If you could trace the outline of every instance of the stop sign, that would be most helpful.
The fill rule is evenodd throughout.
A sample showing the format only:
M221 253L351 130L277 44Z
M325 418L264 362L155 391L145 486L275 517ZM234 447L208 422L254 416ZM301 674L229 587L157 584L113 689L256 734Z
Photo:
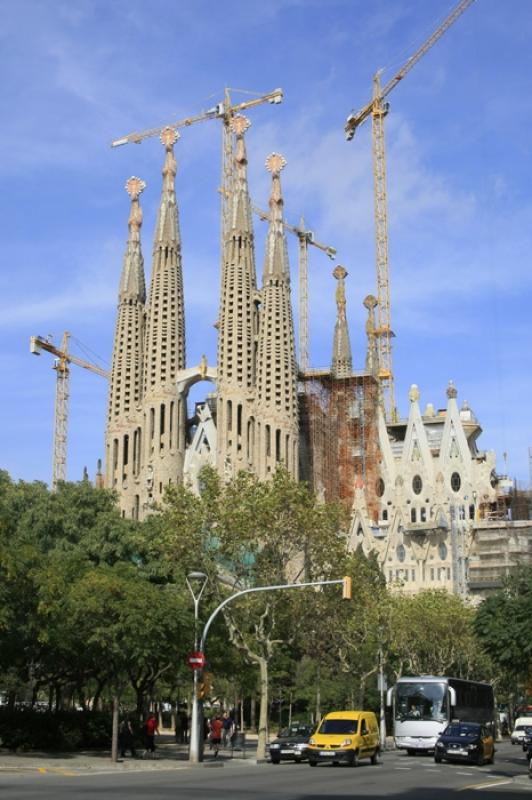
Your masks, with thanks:
M201 669L205 664L205 654L200 651L196 651L188 654L187 657L187 662L189 666L193 669Z

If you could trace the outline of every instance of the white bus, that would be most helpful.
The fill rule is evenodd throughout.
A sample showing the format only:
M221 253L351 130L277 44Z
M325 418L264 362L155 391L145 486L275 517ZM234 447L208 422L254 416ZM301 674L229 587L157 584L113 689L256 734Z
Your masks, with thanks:
M406 749L410 756L419 751L433 750L439 736L450 721L456 719L461 721L478 722L494 726L495 714L493 689L490 684L439 676L417 676L400 678L393 688L388 690L387 705L393 708L394 736L396 747L400 749Z

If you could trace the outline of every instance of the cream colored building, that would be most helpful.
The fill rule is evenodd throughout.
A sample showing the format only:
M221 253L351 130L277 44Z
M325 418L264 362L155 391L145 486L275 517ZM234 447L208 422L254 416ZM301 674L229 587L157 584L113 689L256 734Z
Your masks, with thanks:
M217 364L186 365L185 307L174 149L179 134L166 128L160 137L164 147L163 184L154 237L150 286L147 298L142 253L140 196L145 184L133 177L125 185L131 199L128 240L120 279L108 409L105 486L116 490L123 515L142 520L162 497L167 485L184 481L197 491L200 468L209 463L227 480L243 468L266 480L281 463L295 477L302 477L321 497L343 501L352 515L351 544L376 553L389 584L406 593L425 588L442 588L469 598L486 592L495 586L518 558L530 560L530 524L509 520L500 477L496 474L495 453L478 450L479 424L467 403L457 404L457 389L449 383L445 407L436 411L429 403L422 412L418 387L411 386L408 419L386 424L379 397L374 296L366 297L368 346L364 370L354 371L346 312L345 268L335 268L337 314L329 369L298 372L280 174L286 163L280 154L271 154L265 163L272 176L269 222L260 287L257 282L251 205L248 191L245 134L250 122L240 115L231 120L235 158L228 218L224 233L219 307ZM213 388L204 401L188 408L190 387L206 379Z

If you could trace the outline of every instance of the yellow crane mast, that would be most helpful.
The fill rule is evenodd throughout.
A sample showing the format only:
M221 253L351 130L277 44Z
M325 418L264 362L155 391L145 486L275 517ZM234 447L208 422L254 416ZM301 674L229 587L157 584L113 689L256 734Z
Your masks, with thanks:
M299 284L299 370L304 373L309 367L309 349L308 344L309 340L308 317L308 246L311 245L326 253L329 258L334 260L337 252L335 248L324 244L316 240L313 231L307 229L303 217L301 217L299 226L293 226L283 220L283 225L286 230L298 237L299 245L298 270ZM257 214L261 220L266 221L270 219L270 214L252 205L253 212Z
M177 129L190 126L198 122L213 119L220 119L223 124L222 165L221 218L222 222L221 226L222 244L228 227L229 209L229 199L232 192L233 152L233 136L230 126L230 122L234 115L264 103L277 104L281 103L283 99L283 90L279 88L270 92L236 104L232 103L230 92L235 91L243 92L246 90L240 90L224 88L224 99L211 108L197 115L178 120L159 127L148 129L142 132L134 132L113 141L110 146L116 147L130 143L140 144L144 139L160 135L165 128Z
M107 371L68 352L70 334L67 330L63 335L60 349L56 348L50 341L39 336L30 336L30 352L36 355L40 355L43 349L56 357L53 367L56 371L56 386L53 452L52 487L55 491L58 482L66 479L67 438L68 434L69 389L70 363L74 364L108 379L110 375Z
M423 43L390 80L381 88L381 71L374 76L372 99L356 113L351 113L347 119L345 126L346 139L350 142L358 128L370 115L372 119L372 143L374 186L374 202L378 312L378 322L376 331L378 346L378 374L381 386L381 396L383 407L388 419L393 420L395 415L394 382L392 363L392 338L389 275L385 145L384 130L384 119L390 109L384 99L470 5L475 0L461 0L427 40Z

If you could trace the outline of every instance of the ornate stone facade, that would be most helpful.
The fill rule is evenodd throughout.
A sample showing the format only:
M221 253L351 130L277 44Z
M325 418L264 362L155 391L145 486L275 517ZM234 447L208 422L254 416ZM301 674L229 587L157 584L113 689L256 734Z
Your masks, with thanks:
M143 518L162 497L167 484L184 481L198 492L200 469L208 463L226 480L242 468L265 480L282 464L296 479L300 476L325 500L340 500L352 514L351 544L376 553L389 585L413 593L423 588L443 588L466 597L494 586L517 555L532 559L530 525L507 520L500 512L501 482L495 471L495 453L477 450L480 427L468 404L457 405L457 390L449 383L446 407L437 411L430 405L421 413L417 386L411 386L408 419L385 423L379 381L375 297L366 297L368 343L364 370L354 371L346 313L345 268L335 267L337 313L330 369L297 371L294 330L280 175L286 161L277 153L268 157L266 165L272 176L269 221L261 288L257 285L251 205L248 191L245 134L250 122L239 115L230 124L235 142L234 169L223 251L218 328L217 366L209 366L204 355L197 366L187 367L185 357L185 312L179 221L175 189L177 132L165 128L161 137L165 150L162 193L155 232L149 297L147 303L140 235L142 220L139 198L145 183L132 177L126 185L131 198L128 241L120 281L108 409L105 486L116 490L123 516ZM190 388L202 379L212 382L212 392L192 409L186 409Z

